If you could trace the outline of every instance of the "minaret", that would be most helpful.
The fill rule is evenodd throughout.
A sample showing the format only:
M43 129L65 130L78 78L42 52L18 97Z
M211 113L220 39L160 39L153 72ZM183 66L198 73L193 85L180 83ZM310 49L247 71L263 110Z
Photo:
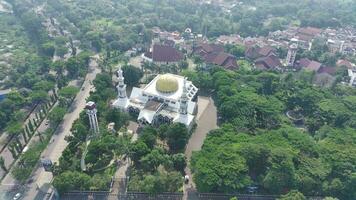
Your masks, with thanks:
M96 104L94 102L90 101L86 104L86 112L89 117L90 129L91 130L96 134L100 133L99 132L99 127L97 117L97 113Z
M188 100L189 100L187 96L186 80L186 78L184 78L183 91L182 95L180 99L180 108L179 110L180 114L186 115L187 113L188 104Z
M294 43L291 45L290 46L288 50L286 61L287 66L294 66L294 63L295 61L298 48L298 45Z
M126 95L126 84L124 82L123 72L121 68L121 66L117 72L118 80L117 90L118 92L118 98L124 98L128 97Z

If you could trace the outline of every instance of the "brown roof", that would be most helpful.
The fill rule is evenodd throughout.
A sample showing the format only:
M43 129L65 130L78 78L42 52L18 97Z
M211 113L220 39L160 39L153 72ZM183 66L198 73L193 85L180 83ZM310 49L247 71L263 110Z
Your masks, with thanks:
M317 71L319 70L322 64L316 61L309 60L308 58L303 58L299 60L299 66L300 68L304 68L308 70Z
M273 53L274 51L275 50L271 47L267 46L266 47L260 48L258 52L261 56L267 56Z
M275 53L275 49L271 47L267 46L261 48L257 46L251 46L246 49L245 54L246 57L252 60L254 60L261 57L266 57L270 55Z
M316 61L311 61L307 67L306 68L306 69L314 71L318 71L320 69L321 65L322 64Z
M224 52L217 53L213 52L213 53L206 54L203 58L205 62L221 66L227 69L233 70L231 69L237 69L238 67L237 65L235 56L232 55Z
M307 58L303 58L298 61L299 63L299 67L304 68L308 66L309 65L311 61Z
M199 43L194 49L194 53L198 55L207 63L218 65L230 70L238 68L235 56L232 55L224 52L224 47L218 44Z
M154 100L150 100L146 103L144 108L148 110L155 111L157 111L162 104L163 103Z
M321 67L318 71L318 73L326 73L330 75L335 75L336 71L337 71L336 67L328 67L325 66Z
M300 33L306 35L314 36L314 37L322 32L322 30L318 28L310 27L303 27L305 28L300 28L298 29L298 33Z
M263 57L256 60L255 63L256 67L262 69L273 69L277 68L281 66L281 63L278 57L272 54L273 55L266 56L268 57Z
M337 62L337 66L342 67L340 66L345 66L349 69L352 69L353 68L352 63L346 60L340 60Z
M157 44L153 46L152 58L154 62L177 62L183 59L183 54L174 48L169 46L161 45L157 45Z
M207 53L218 52L222 52L224 51L224 47L220 45L216 44L201 43L199 44L194 48L194 52L198 53L202 52Z

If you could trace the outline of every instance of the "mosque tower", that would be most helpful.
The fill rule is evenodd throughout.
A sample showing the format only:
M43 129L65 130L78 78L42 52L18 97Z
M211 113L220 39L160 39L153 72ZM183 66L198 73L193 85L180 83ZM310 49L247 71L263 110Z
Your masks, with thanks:
M180 99L180 106L179 110L180 114L186 115L187 114L188 104L189 99L188 99L187 95L186 82L186 78L184 78L183 91L182 95Z
M124 82L123 72L121 68L121 66L117 72L118 80L118 84L116 88L117 88L118 94L118 98L125 98L127 97L126 92L126 84Z

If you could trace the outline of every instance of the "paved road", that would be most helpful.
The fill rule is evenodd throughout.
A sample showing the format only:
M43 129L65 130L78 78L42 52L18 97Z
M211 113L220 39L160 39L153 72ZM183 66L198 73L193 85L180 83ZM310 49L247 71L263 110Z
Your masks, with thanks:
M96 59L92 59L89 66L89 72L87 75L83 84L84 90L80 90L77 95L69 110L69 112L65 115L63 120L56 131L51 140L52 142L47 147L44 151L41 156L43 158L48 158L52 160L52 162L57 162L63 151L67 147L67 142L63 139L67 136L71 134L70 129L73 123L79 116L79 115L84 108L86 103L86 98L89 97L89 93L92 87L89 83L94 80L97 74L101 72L96 61ZM26 190L24 199L32 200L35 199L43 199L43 194L36 188L40 187L40 189L46 190L53 177L51 173L44 171L42 167L40 167L35 170L32 177L33 181L31 184L26 185ZM8 184L16 184L16 182L10 182L5 183ZM98 55L95 56L98 58Z
M198 151L200 150L209 131L218 128L217 123L217 110L211 97L204 97L198 96L198 108L200 111L197 115L197 126L195 131L192 135L186 147L185 154L187 158L188 164L184 172L191 178L188 184L184 185L184 194L183 199L185 200L190 199L194 199L194 195L195 191L195 185L192 180L192 173L190 169L190 164L191 156L193 151Z

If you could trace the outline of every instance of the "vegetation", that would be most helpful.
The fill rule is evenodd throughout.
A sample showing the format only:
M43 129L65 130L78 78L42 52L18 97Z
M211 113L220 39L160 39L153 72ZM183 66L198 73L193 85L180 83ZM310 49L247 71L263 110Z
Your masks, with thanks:
M258 186L260 192L267 192L271 194L280 194L293 189L298 190L306 195L331 195L344 199L354 199L356 194L353 190L354 184L354 169L356 161L351 155L355 152L355 118L354 101L350 102L354 97L356 92L353 88L349 88L340 95L339 88L348 86L337 85L333 88L329 89L313 87L310 83L296 78L291 74L283 75L267 72L230 72L213 69L207 76L211 76L217 106L223 124L220 129L211 132L205 142L202 150L194 154L192 160L192 167L194 171L194 180L200 192L215 192L232 193L237 191L244 192L248 186L254 185ZM285 111L298 109L303 114L305 123L301 128L285 117ZM198 75L198 82L202 75Z
M119 130L126 125L129 117L124 113L117 109L110 109L108 104L110 99L116 96L114 88L109 74L98 74L93 83L96 89L88 99L96 102L98 111L98 117L100 129L100 135L91 140L85 160L87 167L86 172L82 172L80 164L81 157L84 150L87 139L90 134L88 117L84 111L80 114L80 118L73 123L71 130L72 134L65 139L69 144L62 154L58 163L56 163L53 169L53 173L55 174L54 185L61 194L71 190L98 190L103 191L109 189L111 179L116 169L113 161L123 155L127 152L126 147L130 140L129 135L119 136L117 132L112 133L106 130L106 125L111 122L115 122L115 129Z
M134 191L147 192L151 194L156 194L164 192L176 192L180 191L183 183L184 169L186 166L185 155L182 153L187 143L189 135L185 125L181 124L172 124L170 125L164 125L157 129L150 127L145 127L142 131L141 135L137 141L130 146L130 153L129 155L133 162L134 166L129 184L129 190Z

